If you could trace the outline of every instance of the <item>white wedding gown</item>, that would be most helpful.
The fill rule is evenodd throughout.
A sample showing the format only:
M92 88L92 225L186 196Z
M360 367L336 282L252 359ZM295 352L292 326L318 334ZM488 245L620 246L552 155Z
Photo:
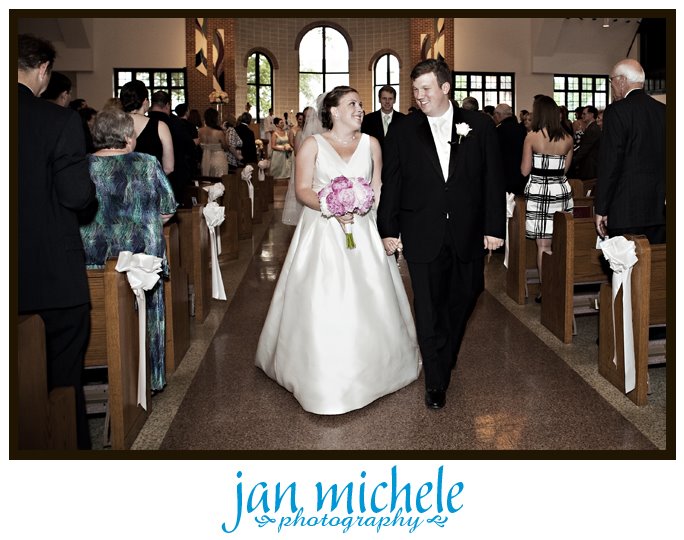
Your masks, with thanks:
M304 409L312 413L328 415L345 413L362 407L409 384L419 376L421 362L411 310L394 257L386 255L377 229L374 209L364 216L354 216L353 234L357 248L347 250L344 232L335 218L326 219L320 212L304 207L287 253L260 338L255 362L266 374L292 393ZM332 179L340 175L372 178L372 166L369 136L363 134L349 163L345 162L321 135L315 135L318 149L312 188L317 192Z

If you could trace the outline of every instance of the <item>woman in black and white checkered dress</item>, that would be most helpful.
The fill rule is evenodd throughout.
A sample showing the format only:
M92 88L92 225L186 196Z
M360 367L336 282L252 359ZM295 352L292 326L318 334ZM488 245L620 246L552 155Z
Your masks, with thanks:
M541 277L542 254L546 252L550 253L553 228L553 214L558 211L569 212L573 210L573 201L569 184L566 175L572 161L573 149L573 138L563 128L560 123L561 111L553 99L547 96L540 96L534 103L532 115L532 128L525 140L521 165L521 173L529 178L524 191L527 205L526 214L526 237L535 239L537 244L537 264L540 281ZM537 295L536 301L541 302L541 296Z

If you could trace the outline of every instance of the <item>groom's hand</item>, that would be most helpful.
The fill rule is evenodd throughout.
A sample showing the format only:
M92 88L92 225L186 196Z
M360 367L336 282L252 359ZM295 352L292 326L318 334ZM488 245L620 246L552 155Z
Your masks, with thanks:
M494 250L498 249L503 246L505 240L498 238L484 235L484 249L489 250Z
M392 237L382 238L383 245L385 249L387 255L393 255L397 250L401 251L403 246L402 247L401 241L397 238Z

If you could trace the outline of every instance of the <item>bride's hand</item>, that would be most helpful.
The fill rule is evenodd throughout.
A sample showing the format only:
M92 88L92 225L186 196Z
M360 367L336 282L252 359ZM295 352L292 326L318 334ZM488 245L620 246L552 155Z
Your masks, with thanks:
M352 224L354 220L353 218L353 214L351 213L347 213L341 216L335 216L337 220L340 224L344 231L344 226L348 224Z

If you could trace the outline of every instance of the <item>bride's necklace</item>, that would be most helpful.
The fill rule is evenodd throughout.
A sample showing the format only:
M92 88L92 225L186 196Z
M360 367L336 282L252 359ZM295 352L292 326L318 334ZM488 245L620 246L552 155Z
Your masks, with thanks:
M331 129L329 132L332 137L339 143L343 145L347 145L353 142L357 138L357 134L355 132L349 140L343 140L337 137Z

